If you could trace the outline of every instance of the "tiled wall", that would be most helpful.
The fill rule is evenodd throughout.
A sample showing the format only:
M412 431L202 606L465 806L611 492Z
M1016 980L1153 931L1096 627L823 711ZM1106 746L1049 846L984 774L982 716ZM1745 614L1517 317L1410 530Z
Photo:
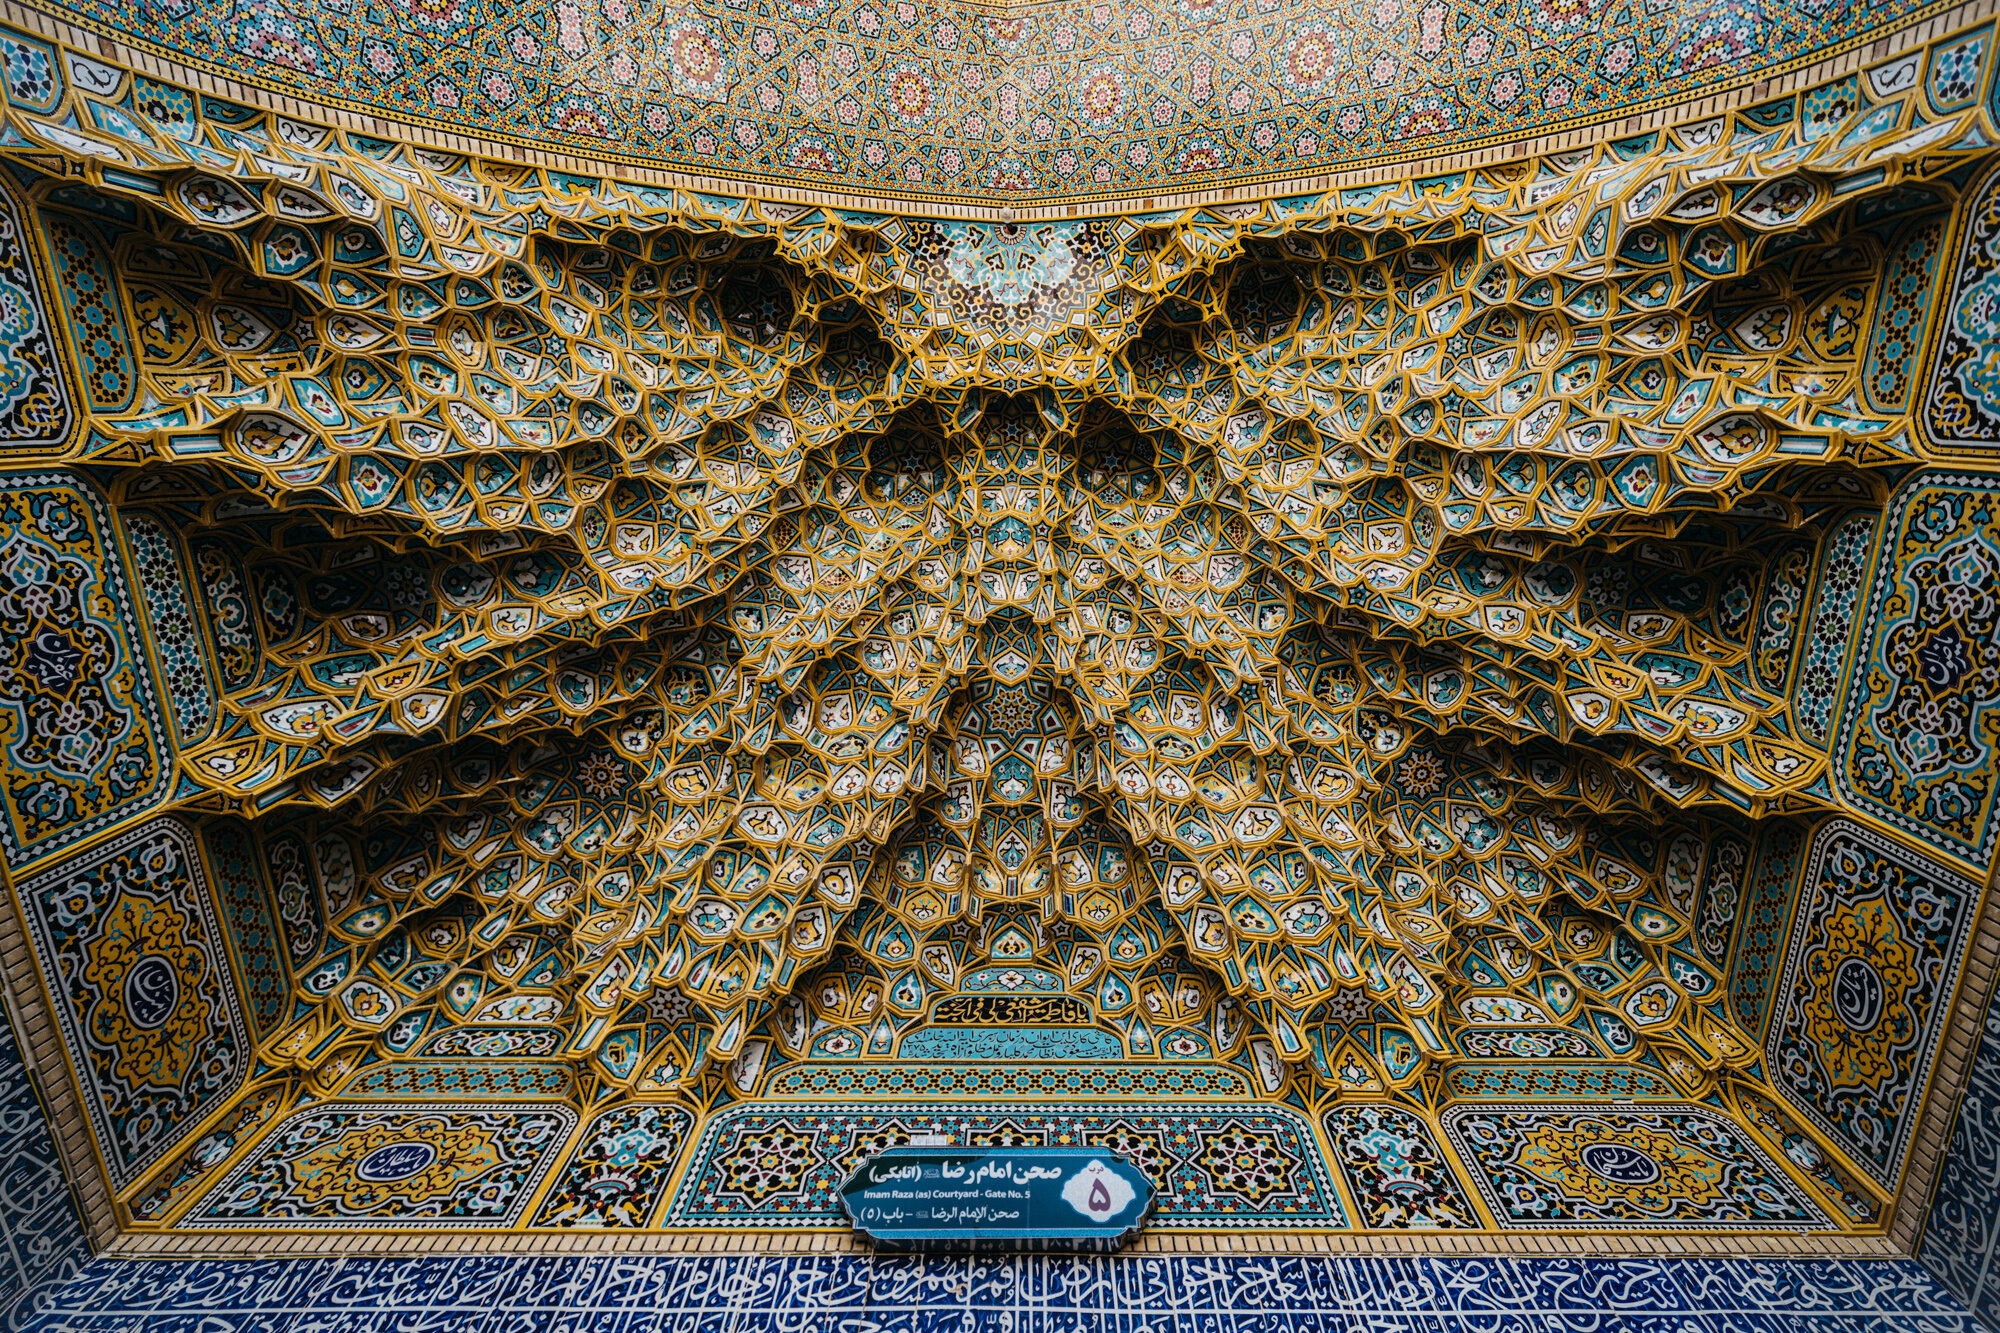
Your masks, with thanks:
M128 1333L249 1328L507 1333L763 1333L764 1329L1104 1333L1414 1333L1418 1330L1672 1330L1676 1333L1977 1332L1975 1319L1914 1262L1535 1258L1167 1257L870 1259L857 1257L631 1256L566 1258L442 1257L431 1259L98 1261L46 1303L33 1329Z
M39 1286L59 1283L73 1277L90 1259L89 1250L39 1102L19 1052L11 1025L0 1019L0 1310L10 1328L30 1317L25 1298Z
M2000 1002L1999 998L1986 1011L1982 1033L1917 1254L1923 1264L1984 1319L1989 1328L2000 1329Z

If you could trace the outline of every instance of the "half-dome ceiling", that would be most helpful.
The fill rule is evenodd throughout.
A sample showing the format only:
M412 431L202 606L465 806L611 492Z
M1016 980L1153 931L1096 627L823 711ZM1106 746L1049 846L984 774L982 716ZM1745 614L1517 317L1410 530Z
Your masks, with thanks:
M896 199L1034 204L1269 184L1357 166L1521 140L1740 88L1852 47L1939 6L1833 3L1747 5L1728 0L1191 0L1000 5L837 0L383 0L177 0L140 4L80 0L61 9L72 21L193 70L412 126L435 142L440 131L731 181ZM155 112L192 114L166 94Z
M2000 177L1992 23L1899 42L1808 87L1526 160L1119 216L951 220L705 191L420 143L180 85L69 43L0 28L0 862L19 910L0 913L70 1153L107 1223L165 1247L229 1231L837 1228L834 1183L869 1150L923 1132L976 1143L1084 1142L1130 1153L1155 1175L1163 1230L1698 1230L1877 1239L1932 1179L1960 978L1988 966L1974 942L2000 831L2000 392L1991 357ZM898 97L881 47L836 80L838 54L863 22L892 24L942 72L941 41L1058 72L1048 105L1089 94L1089 78L1036 55L1081 9L970 19L864 10L696 15L605 8L317 10L241 0L157 22L357 87L444 79L464 116L507 114L547 138L611 112L612 57L732 42L711 93L674 92L672 124L780 129L745 109L810 47L824 103ZM1346 106L1379 19L1416 44L1383 85L1450 61L1458 107L1493 106L1493 74L1467 72L1472 21L1388 1L1355 19L1184 10L1108 13L1104 27L1186 69L1129 67L1129 121L1204 58L1213 95L1281 102L1279 62L1325 41L1310 120ZM1588 98L1633 11L1606 5L1495 41L1486 57ZM1651 16L1645 50L1701 58L1692 11ZM997 108L1011 82L957 73L925 95ZM520 62L491 77L432 48L446 39ZM912 139L936 162L935 107L911 101ZM1382 136L1402 94L1366 103Z

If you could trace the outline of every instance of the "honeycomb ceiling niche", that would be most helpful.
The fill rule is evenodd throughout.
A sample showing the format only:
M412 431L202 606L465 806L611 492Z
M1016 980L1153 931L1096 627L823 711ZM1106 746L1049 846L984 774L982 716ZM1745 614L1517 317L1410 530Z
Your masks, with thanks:
M0 27L0 811L7 988L92 1229L139 1254L236 1242L310 1252L375 1232L506 1247L555 1232L844 1231L837 1185L868 1152L914 1139L1122 1151L1154 1179L1161 1232L1561 1232L1859 1243L1921 1213L1991 965L1974 946L2000 828L2000 94L1988 11L1880 10L1866 39L1832 6L1298 7L1276 2L1063 7L410 0L385 6L176 0L125 12L83 3ZM1282 148L1353 170L1296 193L1254 189ZM1764 82L1650 117L1635 111L1723 68ZM1566 147L1481 157L1478 136L1568 127ZM1076 212L1098 186L1214 198ZM889 177L937 189L938 209L862 206ZM734 191L674 179L704 152Z

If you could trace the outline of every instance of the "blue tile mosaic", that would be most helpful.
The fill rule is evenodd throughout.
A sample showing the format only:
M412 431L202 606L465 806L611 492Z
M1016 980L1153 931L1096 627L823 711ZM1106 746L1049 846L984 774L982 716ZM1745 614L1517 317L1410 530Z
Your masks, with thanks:
M2000 1251L2000 1003L1994 1003L1984 1015L1983 1030L1917 1252L1923 1265L1993 1328L2000 1328L2000 1285L1995 1274L1996 1251Z
M19 1052L11 1025L0 1021L0 1312L12 1312L8 1325L30 1313L34 1294L74 1277L91 1258L72 1195L56 1155L43 1110Z
M44 1300L27 1329L66 1333L217 1333L268 1329L296 1333L420 1333L761 1333L765 1330L909 1330L913 1333L1550 1333L1566 1330L1629 1333L1835 1333L1871 1329L1916 1333L1978 1333L1977 1320L1919 1265L1909 1261L1809 1261L1487 1257L1073 1257L629 1256L191 1261L100 1260Z

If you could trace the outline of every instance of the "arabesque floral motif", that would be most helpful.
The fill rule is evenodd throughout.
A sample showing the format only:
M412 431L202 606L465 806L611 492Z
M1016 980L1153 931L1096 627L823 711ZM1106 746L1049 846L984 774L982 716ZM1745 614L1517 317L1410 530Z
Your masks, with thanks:
M1432 1130L1421 1118L1391 1105L1361 1105L1335 1107L1325 1118L1329 1139L1367 1226L1378 1229L1481 1229L1483 1225L1448 1159L1438 1147Z
M40 967L55 1003L58 1024L76 1053L85 1106L115 1182L135 1181L245 1081L252 1062L252 1045L195 837L178 819L150 821L47 873L21 881L19 892Z
M253 1152L194 1205L182 1224L197 1227L254 1225L267 1228L362 1225L420 1219L430 1227L492 1228L517 1221L578 1118L572 1107L546 1104L481 1106L344 1103L297 1110L260 1140Z
M1936 1053L1980 893L1962 874L1838 817L1823 825L1812 844L1777 994L1779 1000L1765 1048L1777 1092L1797 1113L1833 1139L1884 1188L1895 1189L1907 1154L1928 1072Z
M661 1105L632 1105L604 1112L581 1131L576 1148L551 1185L535 1217L533 1226L575 1228L644 1227L661 1201L695 1122L693 1113L684 1107Z
M163 777L162 734L153 682L135 658L124 571L113 561L107 568L100 502L85 490L23 478L0 481L0 681L0 707L13 716L5 741L9 762L0 780L6 794L0 841L9 861L18 864L135 809L157 793Z
M1554 1104L1473 1105L1451 1109L1443 1118L1449 1137L1472 1167L1482 1194L1502 1229L1582 1227L1627 1228L1756 1229L1785 1224L1824 1225L1826 1216L1757 1145L1754 1138L1715 1110L1661 1103L1607 1111Z
M2000 778L1995 775L1995 755L2000 749L2000 483L1989 477L1956 477L1932 472L1917 475L1899 492L1884 531L1885 557L1878 563L1859 650L1865 669L1858 688L1849 690L1839 732L1837 778L1860 806L1932 845L1979 865L1989 865L2000 830Z
M393 1213L406 1207L413 1213L442 1196L453 1194L499 1165L503 1157L491 1131L477 1124L457 1123L441 1118L366 1124L324 1139L291 1161L292 1193L308 1210L330 1205L342 1213ZM377 1161L392 1160L383 1150L409 1146L409 1156L424 1163L413 1171L378 1168L372 1176L365 1174Z
M1724 1162L1669 1132L1643 1124L1629 1125L1581 1118L1566 1125L1540 1124L1526 1133L1514 1159L1522 1168L1562 1192L1617 1217L1632 1219L1669 1216L1679 1206L1703 1212L1724 1194Z
M1818 1052L1830 1082L1835 1086L1879 1088L1897 1073L1897 1054L1912 1043L1918 1018L1904 998L1922 991L1918 954L1902 937L1896 913L1884 896L1845 900L1824 918L1818 942L1808 951L1800 969L1801 991L1793 1002L1803 1015L1806 1034Z
M117 1053L110 1071L130 1086L179 1087L210 1034L211 1007L206 993L215 987L209 957L202 946L202 926L169 897L153 897L129 885L100 910L97 943L80 975L95 997L87 1019L92 1042ZM151 868L169 872L175 868L162 853Z

